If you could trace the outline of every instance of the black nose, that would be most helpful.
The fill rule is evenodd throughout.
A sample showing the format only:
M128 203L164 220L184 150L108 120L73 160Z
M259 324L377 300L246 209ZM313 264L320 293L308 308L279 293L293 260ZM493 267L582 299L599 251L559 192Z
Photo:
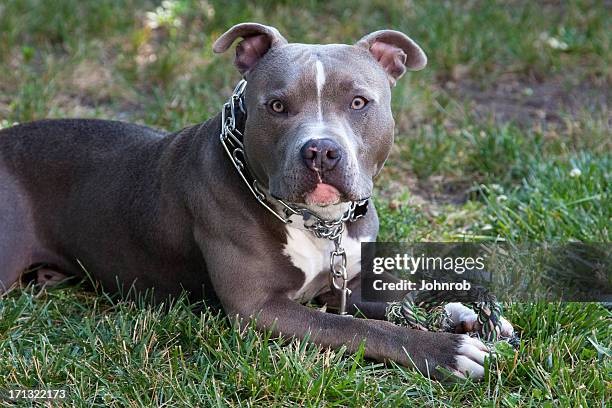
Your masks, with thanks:
M311 139L302 146L301 150L301 154L303 161L308 168L314 171L322 172L332 170L342 158L342 148L336 143L329 139Z

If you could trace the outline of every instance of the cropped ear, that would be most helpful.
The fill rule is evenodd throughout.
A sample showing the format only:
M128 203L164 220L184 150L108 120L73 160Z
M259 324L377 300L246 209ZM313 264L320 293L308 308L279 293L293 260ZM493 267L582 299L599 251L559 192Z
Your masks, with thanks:
M281 45L287 44L287 40L282 36L276 28L256 23L241 23L231 28L217 39L213 45L213 51L216 53L222 53L228 50L237 38L241 37L243 40L239 42L236 48L236 55L234 63L237 68L243 75L247 72L272 48Z
M416 71L424 68L427 63L427 58L424 52L414 41L404 34L400 32L392 30L382 30L371 33L365 36L354 45L368 50L383 68L386 72L392 86L406 71L406 69Z

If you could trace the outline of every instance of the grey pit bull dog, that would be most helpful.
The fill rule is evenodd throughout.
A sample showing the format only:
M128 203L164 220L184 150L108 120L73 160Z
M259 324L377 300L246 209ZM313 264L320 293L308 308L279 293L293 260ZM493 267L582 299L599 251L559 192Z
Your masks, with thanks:
M412 330L383 321L386 304L361 302L359 288L360 242L376 240L379 219L370 198L374 177L380 172L393 143L394 122L390 108L391 88L406 71L423 69L427 58L417 44L401 32L386 30L370 33L353 45L307 45L287 42L275 28L248 22L233 27L214 43L214 52L226 52L239 37L234 64L247 81L244 97L230 113L236 114L234 127L242 133L249 185L245 184L220 141L222 115L172 134L132 124L98 120L44 120L17 126L0 131L0 284L5 290L21 281L24 270L38 266L35 278L41 284L51 284L68 276L83 277L83 267L108 291L115 292L133 286L138 291L153 289L157 300L175 296L185 289L192 300L217 301L228 315L257 316L257 324L278 334L309 338L322 345L356 350L364 340L367 357L382 361L393 361L418 368L424 374L437 375L436 367L444 367L458 376L482 377L487 349L481 342L466 335ZM300 304L315 298L333 308L339 300L329 289L330 252L335 249L333 240L318 237L307 225L316 215L325 220L339 220L349 286L352 291L347 307L352 314L358 309L370 319L359 319L319 311ZM255 199L250 188L254 179L260 200L278 214L295 212L290 223L283 223Z

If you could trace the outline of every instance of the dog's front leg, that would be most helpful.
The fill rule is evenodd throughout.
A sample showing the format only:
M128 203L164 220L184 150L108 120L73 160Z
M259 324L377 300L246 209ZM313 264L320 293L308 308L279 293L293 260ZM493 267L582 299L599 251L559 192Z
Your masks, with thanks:
M486 347L479 341L464 335L420 331L397 326L385 321L360 319L321 312L298 304L287 298L273 296L268 299L263 305L257 316L257 327L264 329L272 329L274 333L303 338L308 336L311 341L326 347L338 348L345 345L351 353L357 350L361 342L365 342L365 356L380 361L394 361L408 367L415 366L421 373L438 378L443 377L437 368L442 366L461 377L465 375L478 379L484 375L484 360L488 353ZM239 313L245 317L250 313Z
M258 328L291 337L306 338L322 346L336 348L345 346L353 353L364 341L366 356L379 361L393 361L408 367L415 367L424 374L440 377L435 367L444 367L459 376L482 377L484 373L484 361L488 353L487 348L479 341L464 335L420 331L398 326L379 320L359 319L327 313L301 305L290 299L290 294L303 283L302 273L291 264L281 251L270 251L260 239L230 239L232 235L222 235L215 239L202 233L197 235L215 291L226 313L230 316L238 315L244 322L255 316Z

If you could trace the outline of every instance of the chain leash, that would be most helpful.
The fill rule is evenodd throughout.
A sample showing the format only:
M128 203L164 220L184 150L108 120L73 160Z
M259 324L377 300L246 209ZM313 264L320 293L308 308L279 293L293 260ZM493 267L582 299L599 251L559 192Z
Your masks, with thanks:
M330 221L322 218L317 214L309 210L266 195L261 189L258 182L248 168L243 141L243 133L237 129L237 116L238 110L246 115L243 96L248 81L243 79L236 86L231 96L222 108L220 141L228 156L241 178L258 202L284 224L289 224L294 221L290 218L295 215L301 216L305 220L315 220L310 223L304 223L304 227L311 232L318 238L327 239L333 242L334 248L330 253L330 266L329 283L331 291L340 298L339 314L347 316L347 303L351 292L348 287L347 256L342 244L342 238L346 222L353 222L365 215L368 203L367 199L351 202L348 209L339 219ZM282 210L278 212L270 201L277 203Z

